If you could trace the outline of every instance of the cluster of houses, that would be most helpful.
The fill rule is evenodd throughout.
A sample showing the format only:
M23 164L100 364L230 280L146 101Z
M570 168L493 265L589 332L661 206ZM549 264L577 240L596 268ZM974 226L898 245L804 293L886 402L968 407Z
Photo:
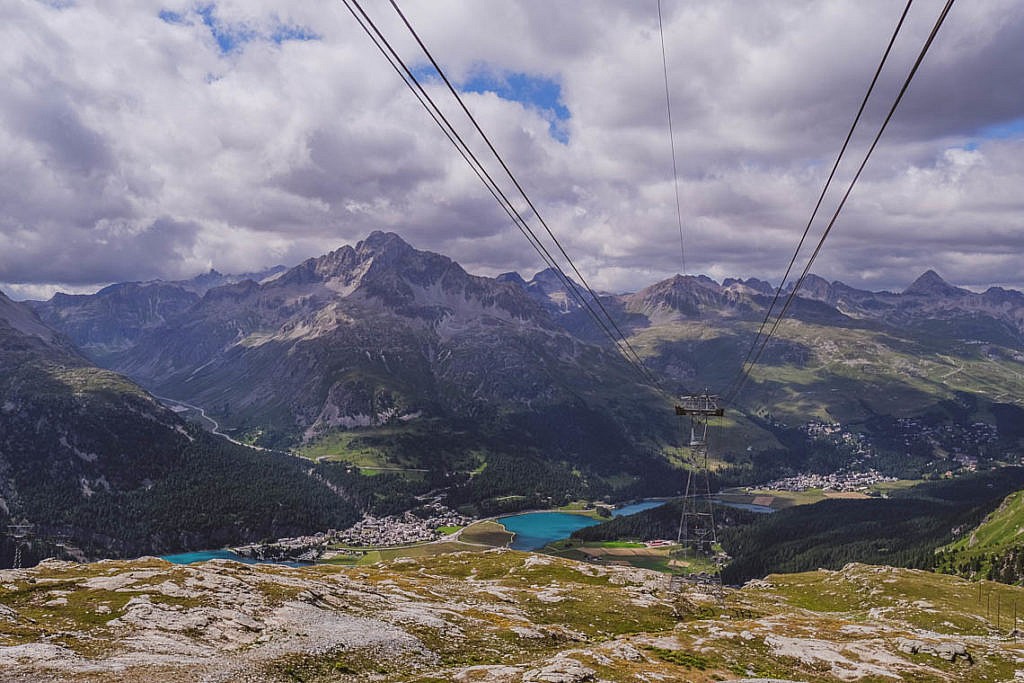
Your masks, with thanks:
M421 506L413 512L406 512L400 516L373 517L368 515L347 530L336 532L333 541L353 546L394 546L433 540L438 538L443 534L437 530L443 527L461 527L473 522L472 518L462 515L439 503L434 502Z
M874 454L871 444L865 436L857 432L848 431L839 423L812 421L807 423L801 428L807 435L808 440L815 441L826 441L848 448L851 454L858 456L871 458Z
M872 469L862 472L841 472L824 475L814 474L802 474L773 481L760 487L764 489L786 491L804 491L810 489L820 489L826 491L835 491L844 492L861 491L880 482L895 481L894 477L887 477Z
M951 460L964 469L972 471L977 470L980 457L999 457L999 434L996 426L985 422L964 423L948 422L940 424L931 424L918 418L895 418L893 435L896 448L902 447L907 454L921 453ZM875 448L864 434L850 431L838 422L811 421L800 427L810 441L826 441L846 448L854 458L849 465L857 465L875 456Z

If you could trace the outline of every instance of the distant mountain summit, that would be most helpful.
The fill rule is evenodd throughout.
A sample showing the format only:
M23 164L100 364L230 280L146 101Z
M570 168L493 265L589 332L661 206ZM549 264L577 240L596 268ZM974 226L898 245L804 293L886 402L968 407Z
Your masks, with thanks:
M496 281L512 284L524 290L556 318L564 314L585 310L587 304L595 307L594 298L585 287L567 275L560 274L553 267L537 272L528 282L517 272L504 273L498 276Z
M909 286L902 292L906 296L927 296L958 297L971 294L969 290L958 288L948 283L933 270L928 270L920 276Z
M7 337L13 339L17 336L37 340L47 347L55 348L68 352L73 348L66 339L51 328L45 325L35 313L27 305L15 302L8 298L4 293L0 291L0 327L8 328Z
M176 285L186 290L201 295L205 294L208 290L213 288L249 280L261 282L274 277L287 270L286 266L279 265L263 270L238 274L223 274L214 269L188 280L171 281L166 284ZM158 280L151 283L157 283L162 282Z
M46 324L61 330L74 340L78 347L96 362L105 363L109 357L132 347L142 335L184 315L211 289L249 281L257 282L272 278L285 270L282 265L262 271L237 275L224 275L213 269L190 280L170 281L155 280L143 282L118 283L106 287L91 295L71 295L57 292L48 302L32 301L27 302Z
M512 319L528 319L537 324L548 324L539 308L515 287L490 279L470 275L457 263L442 255L414 249L397 234L375 231L354 246L344 246L323 256L309 259L267 284L266 292L305 287L316 293L320 301L330 298L342 298L384 308L416 318L435 321L450 317L456 318L481 315Z

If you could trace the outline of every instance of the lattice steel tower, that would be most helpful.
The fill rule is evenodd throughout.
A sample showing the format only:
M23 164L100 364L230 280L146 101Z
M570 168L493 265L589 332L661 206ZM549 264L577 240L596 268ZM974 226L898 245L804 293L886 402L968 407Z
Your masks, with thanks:
M712 565L712 569L691 574L692 579L721 586L721 565L725 558L719 549L714 516L714 505L711 495L707 445L708 441L708 425L710 417L721 417L724 413L719 397L705 392L701 394L681 397L681 402L675 408L676 415L689 417L691 460L687 472L677 539L683 559L696 563Z

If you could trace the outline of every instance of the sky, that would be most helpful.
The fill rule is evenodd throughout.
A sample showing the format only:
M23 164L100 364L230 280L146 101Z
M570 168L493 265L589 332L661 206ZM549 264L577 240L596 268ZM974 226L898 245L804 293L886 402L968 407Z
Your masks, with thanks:
M232 274L297 262L358 241L376 229L395 231L418 248L444 253L475 274L490 275L516 270L528 276L545 265L338 1L226 0L215 2L127 0L6 0L0 7L0 289L15 298L47 298L55 291L88 292L110 282L189 278L212 268ZM680 246L656 0L505 0L400 0L399 4L581 272L595 289L630 292L681 272L780 281L903 7L899 0L661 0L684 241ZM870 289L900 290L928 268L961 287L1024 286L1024 4L1014 0L972 0L955 4L812 269L823 277ZM811 235L815 242L874 136L941 8L940 0L916 0ZM386 1L363 0L364 6L495 175L499 169Z

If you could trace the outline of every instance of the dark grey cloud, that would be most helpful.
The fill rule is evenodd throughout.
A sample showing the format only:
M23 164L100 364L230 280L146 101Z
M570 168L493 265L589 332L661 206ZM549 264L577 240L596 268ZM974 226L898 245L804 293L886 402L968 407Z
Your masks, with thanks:
M17 245L0 252L0 270L10 283L44 283L57 282L73 285L109 282L111 273L119 273L118 280L133 281L180 275L179 264L195 247L201 228L199 224L163 217L140 229L124 223L108 223L87 228L62 230L61 241L45 245L46 259L31 260L22 258Z

